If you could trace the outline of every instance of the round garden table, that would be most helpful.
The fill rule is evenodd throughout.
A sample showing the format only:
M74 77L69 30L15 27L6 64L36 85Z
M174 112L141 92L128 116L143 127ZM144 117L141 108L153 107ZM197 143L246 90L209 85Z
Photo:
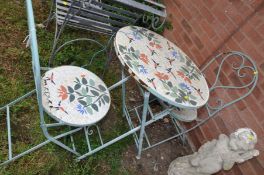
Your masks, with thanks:
M202 73L191 59L180 49L174 44L162 36L147 29L135 26L129 26L122 28L117 32L114 43L115 49L119 59L124 67L128 70L129 74L146 90L144 96L144 104L143 109L140 135L139 140L139 149L138 158L140 158L141 151L147 112L149 96L150 92L152 94L162 101L179 108L186 109L196 109L206 104L209 98L209 89L206 81Z
M191 59L180 49L174 44L163 37L147 29L134 26L128 26L119 30L116 35L115 42L115 49L121 62L128 70L131 75L148 91L165 102L180 108L189 108L196 109L204 105L208 101L209 95L209 89L206 81L201 72Z

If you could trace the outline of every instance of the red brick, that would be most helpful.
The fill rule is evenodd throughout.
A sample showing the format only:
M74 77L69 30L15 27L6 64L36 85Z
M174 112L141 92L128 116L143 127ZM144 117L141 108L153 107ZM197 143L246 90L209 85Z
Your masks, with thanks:
M193 41L197 48L201 50L202 48L203 50L204 46L200 39L199 39L197 35L192 33L191 36L192 41Z
M245 36L244 35L241 31L237 31L239 32L236 32L233 36L237 43L238 41L238 43L241 42L244 38Z
M201 8L203 9L200 9L201 14L202 12L203 17L205 17L208 22L211 23L215 20L215 19L211 12L205 7Z
M214 37L216 34L214 30L207 21L203 20L202 20L200 24L201 24L201 26L206 33L207 33L210 38Z
M255 173L249 163L249 161L248 163L247 161L243 163L238 165L241 170L242 170L243 174L241 175L255 175Z
M182 14L186 20L191 20L192 19L192 15L190 13L188 9L183 6L182 7L181 5L180 10Z
M188 35L189 34L184 33L181 35L183 39L188 46L191 46L193 44L191 40Z
M248 36L250 40L252 40L253 43L257 45L258 45L263 42L263 37L252 28L246 35Z
M213 13L216 18L223 24L225 24L229 21L230 21L226 15L225 15L223 10L217 6L216 6L213 11L215 12Z
M183 28L188 32L186 33L191 33L192 32L192 28L188 22L184 19L182 19L181 24Z

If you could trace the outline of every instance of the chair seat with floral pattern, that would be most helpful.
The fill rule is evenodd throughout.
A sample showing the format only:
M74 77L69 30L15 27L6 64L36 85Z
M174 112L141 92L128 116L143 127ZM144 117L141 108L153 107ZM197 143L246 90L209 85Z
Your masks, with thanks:
M93 73L85 69L79 67L71 66L61 66L50 70L46 72L42 79L42 101L44 109L48 114L56 120L72 126L84 126L91 125L98 122L100 120L106 115L110 107L110 94L106 86L102 80L97 76Z

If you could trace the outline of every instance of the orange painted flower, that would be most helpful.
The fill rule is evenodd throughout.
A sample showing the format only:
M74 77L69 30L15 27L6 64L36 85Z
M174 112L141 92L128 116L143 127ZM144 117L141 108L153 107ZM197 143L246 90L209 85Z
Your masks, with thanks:
M161 80L168 80L169 78L169 76L167 74L159 72L156 72L155 75Z
M184 77L184 81L189 82L187 83L192 84L191 80L187 77Z
M142 60L145 64L147 64L149 63L149 60L146 54L143 53L139 55L141 56L139 57L141 61Z
M150 42L149 44L152 48L153 46L154 48L155 44L154 42Z
M177 71L178 76L181 76L179 77L184 78L185 76L183 72L179 71Z
M159 49L163 48L162 47L161 45L157 44L156 43L156 48Z
M59 91L59 98L60 96L62 100L64 100L68 98L67 89L62 85L61 84Z

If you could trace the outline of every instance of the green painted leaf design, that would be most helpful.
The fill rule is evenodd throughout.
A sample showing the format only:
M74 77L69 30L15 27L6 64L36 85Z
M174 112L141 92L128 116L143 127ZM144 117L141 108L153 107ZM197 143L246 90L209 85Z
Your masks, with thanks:
M110 100L109 96L105 95L104 94L103 98L106 103L109 103L110 101Z
M197 103L196 101L190 100L189 102L193 105L195 106Z
M162 82L164 88L169 91L170 89L170 87L166 84L168 83Z
M95 84L94 80L90 79L89 82L90 85L92 86L96 85Z
M173 86L171 90L175 93L179 92L178 91L178 90L177 86L174 86L174 88Z
M78 100L78 102L84 106L88 105L87 104L86 102L82 100Z
M102 91L106 91L106 88L102 85L98 85L98 88Z
M178 98L177 98L174 100L178 103L182 103L182 99Z
M88 106L87 108L86 106L86 110L91 116L93 113L93 112L92 108Z
M189 97L194 100L198 99L196 98L198 97L193 96L195 95L189 94Z
M87 83L86 77L85 79L83 76L82 80L82 84L86 85Z
M98 112L98 106L95 104L93 104L91 105L94 110Z
M134 48L132 47L130 47L131 52L135 52Z
M126 46L119 45L119 49L121 53L123 53L127 50Z
M71 103L72 102L75 100L75 96L71 94L69 97Z
M128 55L124 55L124 58L127 60L132 60Z
M173 92L173 93L170 94L171 97L176 98L179 96L177 94Z
M101 100L99 100L99 107L101 107Z
M78 90L81 86L78 82L76 85L75 83L74 90Z
M86 98L86 102L88 105L92 103L92 97L88 96Z
M97 91L93 90L91 90L91 93L96 96L99 96L99 93Z
M105 104L105 103L104 99L101 99L101 100L103 104L104 106Z
M171 81L168 81L167 85L171 88L173 87L171 86L173 86Z
M67 88L68 88L69 93L73 93L74 91L72 87L68 86Z
M81 91L82 95L85 96L86 96L88 92L87 93L86 88L83 87Z

